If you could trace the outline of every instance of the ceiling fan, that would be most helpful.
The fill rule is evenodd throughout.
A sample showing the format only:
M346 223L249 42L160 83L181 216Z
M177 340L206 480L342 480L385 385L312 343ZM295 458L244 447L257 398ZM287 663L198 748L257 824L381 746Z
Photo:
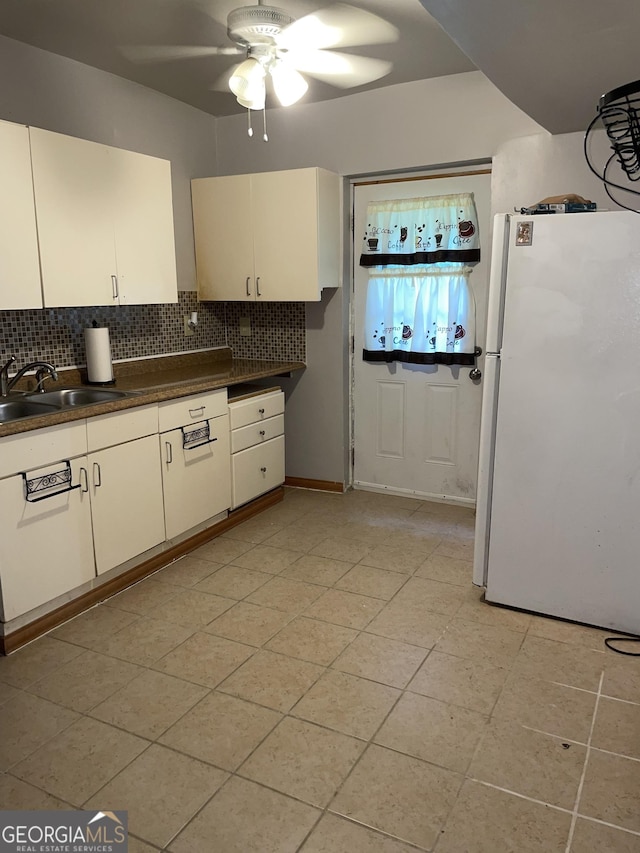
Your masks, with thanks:
M238 103L249 110L249 135L252 135L250 110L265 110L267 87L268 82L282 106L288 106L300 100L309 87L303 73L338 87L349 88L366 84L386 75L391 69L391 63L385 60L335 51L336 47L348 48L365 45L387 43L398 39L398 31L393 25L367 10L341 3L336 4L296 19L283 9L265 5L259 0L258 4L240 7L231 11L227 19L227 34L235 46L131 46L122 48L123 54L132 61L145 63L215 55L237 55L245 58L224 77L224 86L230 88Z

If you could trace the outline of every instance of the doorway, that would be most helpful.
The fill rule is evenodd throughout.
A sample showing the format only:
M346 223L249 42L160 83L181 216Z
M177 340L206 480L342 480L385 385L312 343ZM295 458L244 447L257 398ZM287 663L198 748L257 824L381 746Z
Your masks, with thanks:
M352 482L355 488L471 506L475 504L482 383L470 378L470 368L458 365L423 365L363 361L364 324L368 270L358 264L366 220L367 204L372 201L444 195L467 192L474 193L480 235L481 261L474 266L470 281L476 304L476 344L484 349L490 246L490 168L405 178L359 181L352 184L353 222L352 329L353 339L351 413L352 417Z

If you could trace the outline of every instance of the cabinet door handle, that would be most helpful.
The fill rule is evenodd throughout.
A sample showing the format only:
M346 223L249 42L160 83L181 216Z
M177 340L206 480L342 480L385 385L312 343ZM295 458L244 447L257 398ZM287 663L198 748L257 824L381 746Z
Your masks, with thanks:
M260 430L259 433L260 436L265 436L266 433L265 430Z
M264 415L265 414L265 410L264 408L260 408L259 407L258 412L260 415Z
M165 444L166 448L166 460L167 464L171 464L173 460L172 457L172 446L170 442L166 440Z
M266 473L267 469L266 467L261 467L261 469L260 469L262 473Z
M195 418L200 416L203 415L206 408L206 405L202 405L202 406L196 409L189 409L189 411L190 417Z
M119 295L118 286L118 279L116 275L111 275L112 287L112 295L113 299L117 299Z
M259 275L256 279L256 288L257 296L260 297L261 297L260 285L260 277Z
M93 462L93 469L94 487L97 488L102 485L101 480L101 470L100 466L98 462Z
M81 493L88 493L89 489L89 485L88 472L86 468L80 467L79 471L80 475L81 485Z
M248 275L246 278L246 285L245 283L246 290L246 294L247 296L251 296L250 284L250 278Z

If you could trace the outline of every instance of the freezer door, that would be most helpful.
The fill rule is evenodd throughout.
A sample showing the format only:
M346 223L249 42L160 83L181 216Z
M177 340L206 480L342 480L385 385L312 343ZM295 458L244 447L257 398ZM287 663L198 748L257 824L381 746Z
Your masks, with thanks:
M498 386L500 367L500 358L492 353L485 358L479 456L474 547L473 584L486 587L493 479L494 451Z
M618 212L535 217L532 246L513 246L516 218L512 220L508 267L496 429L488 563L487 600L636 634L640 631L640 573L638 569L640 486L640 379L640 216Z

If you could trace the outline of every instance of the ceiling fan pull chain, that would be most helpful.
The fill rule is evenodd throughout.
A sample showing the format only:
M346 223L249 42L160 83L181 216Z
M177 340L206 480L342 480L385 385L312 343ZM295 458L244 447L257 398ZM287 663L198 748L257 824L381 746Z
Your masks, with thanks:
M263 107L263 140L268 143L268 138L266 124L266 107L267 106Z
M251 137L253 136L253 130L251 122L251 112L250 108L247 109L248 123L248 136Z

